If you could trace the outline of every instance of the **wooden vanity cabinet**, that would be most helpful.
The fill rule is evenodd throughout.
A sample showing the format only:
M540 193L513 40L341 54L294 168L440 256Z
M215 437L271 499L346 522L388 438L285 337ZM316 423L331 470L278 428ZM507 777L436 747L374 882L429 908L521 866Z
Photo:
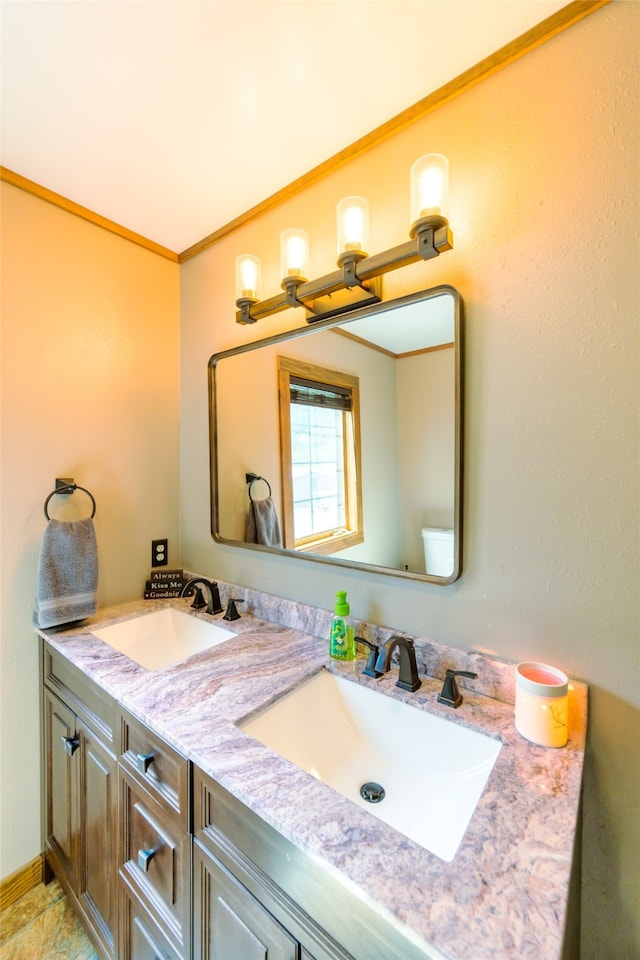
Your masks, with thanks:
M53 872L78 910L99 951L108 959L116 956L117 926L117 756L119 737L116 703L45 643L43 650L43 769L44 801L43 808L45 856L48 875Z

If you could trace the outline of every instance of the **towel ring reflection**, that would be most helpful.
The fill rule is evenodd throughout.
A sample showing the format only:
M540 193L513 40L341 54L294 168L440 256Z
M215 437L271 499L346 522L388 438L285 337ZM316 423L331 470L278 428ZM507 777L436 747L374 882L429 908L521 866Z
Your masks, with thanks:
M55 490L50 493L46 499L44 505L44 513L48 522L50 519L47 508L52 497L58 494L71 494L76 490L80 490L86 493L92 502L92 507L91 520L95 516L96 510L96 502L89 490L74 483L57 485Z
M250 501L253 503L253 498L251 494L251 489L253 484L257 481L263 481L267 486L269 493L270 498L272 494L271 488L269 482L265 478L254 473L247 473L245 476L246 482L249 486L248 487L248 493Z

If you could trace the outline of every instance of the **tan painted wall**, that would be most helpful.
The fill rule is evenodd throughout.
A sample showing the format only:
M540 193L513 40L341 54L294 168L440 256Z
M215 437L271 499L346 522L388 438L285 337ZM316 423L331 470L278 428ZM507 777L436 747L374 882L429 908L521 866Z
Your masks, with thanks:
M424 547L421 535L422 528L430 526L452 528L454 523L455 465L455 351L452 347L402 359L398 363L397 389L398 407L398 456L401 481L402 525L402 559L410 570L425 571Z
M182 266L181 299L182 375L182 530L184 562L197 570L328 608L337 588L348 589L353 614L463 648L486 648L514 661L532 657L548 661L591 683L591 721L585 785L583 872L583 959L622 960L640 955L638 760L640 726L638 588L638 257L638 3L615 2L384 144ZM433 149L446 153L451 161L451 221L456 247L436 262L416 265L384 278L388 298L442 282L458 287L466 303L466 469L464 570L461 581L446 588L361 575L215 545L209 537L206 365L210 353L302 322L292 311L261 323L259 334L234 323L234 256L246 250L262 256L266 296L279 291L278 234L285 226L303 226L311 234L311 277L333 270L335 254L334 204L344 195L360 192L370 198L373 253L400 242L408 235L408 170L413 159Z
M102 605L140 596L150 567L151 538L170 537L170 562L179 560L178 520L179 338L179 267L4 183L2 191L2 459L1 748L2 774L0 784L2 839L0 875L4 878L40 853L38 646L31 620L39 545L45 523L43 504L57 476L70 476L93 493L97 504L95 520L99 554L99 600ZM56 496L49 504L50 516L84 515L89 501L79 491L67 502Z

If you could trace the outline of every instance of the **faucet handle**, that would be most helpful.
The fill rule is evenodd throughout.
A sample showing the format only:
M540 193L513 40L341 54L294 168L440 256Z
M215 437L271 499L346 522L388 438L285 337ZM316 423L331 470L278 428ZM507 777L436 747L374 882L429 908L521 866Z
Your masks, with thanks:
M220 597L219 589L217 581L211 581L210 585L212 605L212 613L217 614L222 612L222 607Z
M198 586L194 585L189 592L183 595L190 596L193 592L194 599L191 607L198 610L207 607L207 602L203 595L202 589Z
M355 642L367 646L370 652L369 653L367 663L363 670L363 674L376 679L382 676L382 672L376 669L376 662L379 654L379 650L378 646L363 638L355 636Z
M240 618L240 615L235 604L244 602L243 598L230 598L228 604L226 612L223 617L223 620L232 621Z
M478 675L476 673L468 671L458 671L447 668L442 690L438 697L438 702L454 708L458 707L463 703L463 698L459 691L456 681L456 676L462 676L467 678L476 679Z

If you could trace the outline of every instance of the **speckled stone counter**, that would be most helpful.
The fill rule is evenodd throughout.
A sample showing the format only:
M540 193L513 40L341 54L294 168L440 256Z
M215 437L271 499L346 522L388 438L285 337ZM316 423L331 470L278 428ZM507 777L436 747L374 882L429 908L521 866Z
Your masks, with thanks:
M587 688L572 682L570 693L570 730L568 746L555 751L527 743L514 729L512 665L415 639L423 686L413 695L396 688L397 669L376 681L362 675L363 660L341 664L328 658L328 613L233 587L233 596L244 596L249 615L223 625L237 636L166 669L150 672L92 635L91 629L164 606L164 601L141 601L102 610L78 627L39 632L66 658L301 850L320 859L368 904L425 949L425 958L442 956L454 960L557 960L562 954L574 842L577 835L586 726ZM444 862L239 730L237 724L323 667L430 712L500 739L503 747L453 862ZM467 681L462 708L453 711L437 702L444 665L479 672L478 682ZM393 632L370 627L367 632L380 641ZM189 611L189 600L165 602ZM222 584L223 602L232 588Z

